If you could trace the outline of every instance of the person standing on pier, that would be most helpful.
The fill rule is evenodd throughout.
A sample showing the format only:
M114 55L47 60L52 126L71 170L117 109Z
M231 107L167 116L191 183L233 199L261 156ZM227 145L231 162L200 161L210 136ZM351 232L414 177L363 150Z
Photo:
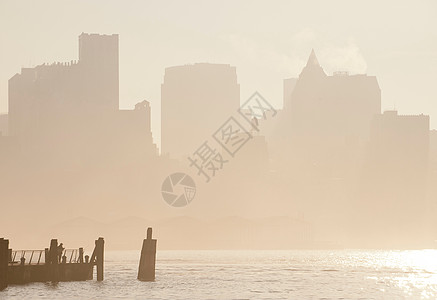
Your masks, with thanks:
M62 254L65 248L63 247L63 243L60 243L58 247L57 246L58 261L61 262L62 260Z

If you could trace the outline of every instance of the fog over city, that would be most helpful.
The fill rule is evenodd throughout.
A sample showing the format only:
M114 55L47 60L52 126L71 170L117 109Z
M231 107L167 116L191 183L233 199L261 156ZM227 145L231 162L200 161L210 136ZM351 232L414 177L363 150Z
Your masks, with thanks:
M1 46L0 51L0 202L6 212L0 219L2 236L14 236L18 246L25 247L28 242L42 246L54 234L73 244L104 234L109 240L106 245L115 249L132 249L143 235L145 226L153 225L160 234L162 249L230 249L427 248L436 246L437 152L437 93L434 82L437 77L436 2L424 1L411 5L397 1L378 2L316 1L301 3L280 0L270 7L261 1L183 1L62 1L0 1Z

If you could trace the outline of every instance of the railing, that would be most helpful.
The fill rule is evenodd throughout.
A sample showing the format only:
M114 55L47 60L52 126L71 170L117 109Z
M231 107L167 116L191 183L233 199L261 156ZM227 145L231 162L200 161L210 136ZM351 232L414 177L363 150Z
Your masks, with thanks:
M24 258L24 263L27 264L36 264L36 265L45 263L45 257L44 250L13 250L11 254L9 263L10 265L21 264Z
M66 257L66 262L69 263L78 263L80 262L79 255L79 249L66 249L62 252L64 253L61 255Z
M16 265L20 264L31 265L38 265L46 263L46 257L45 250L15 250L10 253L9 265ZM58 258L60 263L62 263L62 257L65 257L65 263L80 263L80 255L79 249L64 249L62 253Z

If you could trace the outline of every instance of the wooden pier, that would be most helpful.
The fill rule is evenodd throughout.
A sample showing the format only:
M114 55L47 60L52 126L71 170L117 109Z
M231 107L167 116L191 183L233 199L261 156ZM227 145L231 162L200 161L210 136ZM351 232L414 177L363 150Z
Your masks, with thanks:
M8 248L9 242L1 237L0 241L0 290L6 288L8 284L23 284L33 282L39 282L80 281L93 279L93 270L95 265L97 270L97 280L102 282L103 278L104 243L104 239L101 237L95 241L95 247L90 260L88 255L84 256L83 248L75 249L60 249L56 239L51 240L50 247L43 250L14 250Z

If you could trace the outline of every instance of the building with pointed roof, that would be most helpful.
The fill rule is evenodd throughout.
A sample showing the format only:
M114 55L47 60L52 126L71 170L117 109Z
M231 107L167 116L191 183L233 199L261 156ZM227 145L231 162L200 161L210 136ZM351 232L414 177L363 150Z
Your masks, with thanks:
M300 75L300 77L304 78L310 76L318 76L322 78L327 76L324 71L322 67L320 65L316 56L314 49L312 49L306 65L302 71Z
M371 119L381 111L381 92L376 77L364 74L350 75L344 72L335 73L330 76L326 74L319 63L314 50L312 50L307 63L301 72L288 102L284 104L286 117L290 121L288 125L289 137L294 149L315 162L334 156L336 151L347 145L363 145L369 138Z

